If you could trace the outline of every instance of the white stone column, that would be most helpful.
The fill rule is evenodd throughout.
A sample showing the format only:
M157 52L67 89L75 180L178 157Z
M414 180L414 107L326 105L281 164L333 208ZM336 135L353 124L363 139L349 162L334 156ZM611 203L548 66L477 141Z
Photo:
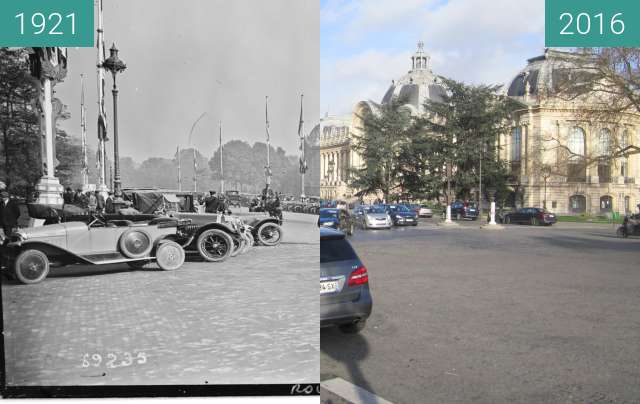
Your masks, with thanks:
M61 195L63 188L59 181L55 176L55 170L54 163L55 159L54 152L55 132L53 116L52 99L52 86L51 79L43 76L42 83L43 87L42 106L43 119L41 121L44 125L45 146L42 152L45 157L43 160L46 162L46 169L36 186L36 190L38 193L37 203L56 206L62 206L63 200Z
M497 225L496 220L495 222L496 205L495 201L493 201L491 202L490 211L490 220L489 225Z

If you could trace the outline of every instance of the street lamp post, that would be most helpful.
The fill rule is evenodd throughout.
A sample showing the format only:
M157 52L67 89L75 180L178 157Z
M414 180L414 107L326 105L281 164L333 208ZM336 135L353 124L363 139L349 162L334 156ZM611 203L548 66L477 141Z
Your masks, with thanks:
M114 42L110 50L110 57L104 61L102 67L111 73L113 78L113 86L112 90L113 98L113 105L114 127L113 132L114 154L114 204L118 204L122 205L124 202L122 198L121 181L119 165L119 154L118 131L117 108L117 103L118 91L116 81L117 74L122 72L126 69L126 65L118 56L118 50Z

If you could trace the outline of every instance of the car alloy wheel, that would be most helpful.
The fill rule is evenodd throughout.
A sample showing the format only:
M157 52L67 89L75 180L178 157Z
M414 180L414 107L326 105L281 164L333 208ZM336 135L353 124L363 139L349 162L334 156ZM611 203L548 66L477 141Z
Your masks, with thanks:
M161 241L156 250L156 262L160 269L167 271L178 269L182 266L185 260L185 253L182 247L176 242L167 240L168 241Z
M25 284L34 284L40 282L46 278L49 272L49 261L46 255L41 251L33 249L29 249L20 253L15 260L14 267L14 272L16 279Z
M268 222L261 225L258 229L257 233L258 239L260 243L266 246L274 246L280 243L282 239L283 235L282 229L278 224Z
M233 247L233 242L231 237L224 231L216 229L210 229L203 232L197 239L197 249L202 258L211 262L221 262L228 258L232 251Z

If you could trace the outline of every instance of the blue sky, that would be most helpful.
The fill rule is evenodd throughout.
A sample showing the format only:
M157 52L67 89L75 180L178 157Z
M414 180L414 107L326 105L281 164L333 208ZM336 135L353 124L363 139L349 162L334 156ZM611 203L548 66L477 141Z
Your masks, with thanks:
M469 83L504 84L516 75L526 64L527 59L542 53L544 49L544 0L321 0L320 62L321 82L320 112L334 115L349 114L357 101L369 99L379 101L392 80L402 76L410 67L410 58L419 40L424 41L426 52L430 54L433 73Z

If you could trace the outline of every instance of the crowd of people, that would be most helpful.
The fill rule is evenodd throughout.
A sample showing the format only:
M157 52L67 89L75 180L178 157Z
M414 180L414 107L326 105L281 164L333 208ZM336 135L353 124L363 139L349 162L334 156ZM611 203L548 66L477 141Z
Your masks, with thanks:
M68 186L62 196L63 200L66 205L74 205L93 212L100 213L115 213L114 203L114 195L110 190L106 199L104 197L99 191L89 191L83 192L79 188L74 191Z
M207 213L225 213L229 211L229 204L227 199L225 195L221 193L217 195L216 191L210 190L209 195L203 198L199 203L204 206L204 211Z

